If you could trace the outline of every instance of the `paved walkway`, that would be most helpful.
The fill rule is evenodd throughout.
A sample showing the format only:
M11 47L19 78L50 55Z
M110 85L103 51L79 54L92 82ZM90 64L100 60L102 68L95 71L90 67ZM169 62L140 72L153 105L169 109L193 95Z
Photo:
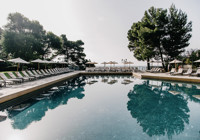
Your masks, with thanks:
M33 81L25 82L21 84L9 85L7 85L7 87L0 88L0 103L2 103L15 98L26 94L33 91L40 89L53 84L57 83L57 82L65 80L79 75L80 72L78 71L74 71L76 72L72 72L55 76L48 77L40 79L38 79Z
M200 83L200 77L190 76L184 76L180 75L178 76L173 76L167 73L153 73L145 72L143 73L133 72L133 76L141 79L150 79L163 80L172 81L183 82L196 83Z

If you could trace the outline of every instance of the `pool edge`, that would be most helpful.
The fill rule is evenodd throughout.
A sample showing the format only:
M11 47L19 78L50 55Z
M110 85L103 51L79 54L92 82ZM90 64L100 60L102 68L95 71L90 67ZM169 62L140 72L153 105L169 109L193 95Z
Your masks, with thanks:
M62 81L71 79L76 77L80 75L80 71L79 73L75 73L72 75L67 76L53 81L40 85L36 86L32 88L26 89L12 94L2 97L0 97L0 104L2 104L9 101L14 99L25 95L30 93L44 88L50 86L54 84Z

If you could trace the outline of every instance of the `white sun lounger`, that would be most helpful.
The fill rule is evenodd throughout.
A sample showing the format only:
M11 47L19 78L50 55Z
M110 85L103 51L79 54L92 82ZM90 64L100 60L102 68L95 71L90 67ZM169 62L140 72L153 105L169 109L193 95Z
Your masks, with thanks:
M200 69L199 69L195 72L197 73L192 73L191 76L199 76L200 74Z
M5 74L4 73L0 73L0 77L7 83L10 84L17 83L21 83L21 81L22 80L18 79L7 78Z

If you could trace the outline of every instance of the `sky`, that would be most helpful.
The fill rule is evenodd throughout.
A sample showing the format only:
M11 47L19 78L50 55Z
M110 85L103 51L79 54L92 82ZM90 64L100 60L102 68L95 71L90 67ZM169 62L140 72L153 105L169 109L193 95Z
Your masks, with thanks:
M134 65L139 66L146 65L146 62L137 61L133 56L133 53L128 50L128 44L127 33L133 23L140 21L143 16L145 11L152 7L168 9L172 4L175 4L176 8L180 9L186 13L188 17L188 21L193 21L193 26L192 37L190 40L190 45L186 49L198 49L200 45L200 13L200 7L199 9L200 1L198 0L0 0L1 5L0 12L0 28L7 24L7 18L9 13L19 12L31 20L35 20L39 21L41 25L43 25L44 29L52 32L59 36L62 34L66 34L67 38L72 41L81 40L85 43L84 48L85 48L86 58L99 63L99 64L104 61L116 61L120 64L122 59L126 59L130 61L134 62Z

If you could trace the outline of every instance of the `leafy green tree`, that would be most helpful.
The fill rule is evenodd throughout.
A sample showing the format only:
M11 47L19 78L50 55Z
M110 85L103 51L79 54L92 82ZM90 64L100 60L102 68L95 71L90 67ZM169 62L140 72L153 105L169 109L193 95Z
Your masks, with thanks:
M85 67L86 59L85 61L85 56L86 56L84 52L83 53L84 49L82 46L84 45L84 42L82 40L78 40L74 42L70 42L72 43L72 47L70 53L71 51L70 56L70 58L72 62L76 64L80 69L84 69Z
M29 36L25 34L23 34L11 32L6 31L4 34L4 38L3 43L4 51L9 55L7 56L16 57L20 57L26 60L30 60L33 56L34 58L34 53L31 52L34 52L32 48L28 46L31 46L32 45L31 41L33 40L32 36Z
M5 26L5 30L3 32L2 37L2 41L3 51L6 55L6 57L20 57L28 61L31 60L38 58L51 59L59 55L64 55L66 60L69 64L73 63L80 67L79 68L83 69L85 66L86 61L85 58L84 47L83 49L84 42L80 40L75 41L71 41L67 39L66 35L61 35L60 37L56 35L52 32L46 32L43 28L43 27L38 21L34 20L30 20L21 14L19 13L12 13L8 15L8 22ZM1 55L3 54L1 51ZM1 34L1 29L0 32Z
M1 27L0 30L0 40L3 32L3 29Z
M71 51L72 45L71 41L68 40L65 34L63 34L59 37L61 37L61 43L62 41L61 47L62 45L60 52L59 52L62 56L62 54L66 57L64 58L67 63L69 63L70 49Z
M3 31L3 30L4 29L0 28L0 42L2 37ZM2 48L3 50L1 42L0 43L0 54L2 54ZM1 57L2 59L2 56Z
M162 59L162 53L163 55L162 49L160 43L160 39L164 33L164 25L165 25L167 21L166 16L167 11L159 8L157 9L153 7L152 7L147 11L145 11L144 18L143 16L142 20L136 23L134 23L128 33L129 45L129 50L134 51L134 56L139 60L147 60L147 65L148 63L149 64L149 60L157 55L161 57ZM148 65L148 69L149 69L149 65Z
M191 21L187 23L187 14L185 13L181 10L177 10L174 5L172 5L169 10L168 21L168 23L166 27L166 34L161 41L162 41L162 45L165 51L166 58L169 60L171 60L175 58L183 52L185 51L185 46L186 48L189 44L189 41L192 35L190 33L192 30L192 23Z
M51 32L47 32L45 40L45 47L44 51L45 53L43 57L46 59L47 58L50 56L54 57L57 56L58 53L61 48L61 40L58 36ZM54 51L54 55L53 53Z
M13 13L8 15L8 22L5 26L5 29L3 35L3 39L2 43L4 51L9 55L7 56L16 57L20 57L26 60L31 60L40 57L45 54L44 49L44 44L45 30L44 30L42 25L40 25L38 21L31 21L27 18L22 15L23 14L17 13Z
M167 10L164 10L160 8L156 8L152 7L147 11L145 11L145 14L142 20L143 26L147 29L143 32L145 32L144 41L145 42L149 45L155 49L153 50L157 56L161 59L163 67L164 67L163 56L164 51L161 44L161 40L165 34L165 26L167 23Z
M146 60L145 57L140 57L143 56L143 55L147 57L152 58L156 56L160 58L161 59L163 68L167 68L167 64L169 60L173 59L183 52L185 47L186 47L190 44L188 42L191 37L192 24L191 22L187 23L187 15L180 10L177 10L174 5L172 5L169 10L169 12L165 9L151 7L149 10L145 11L145 12L144 16L140 22L134 23L133 24L131 28L128 32L128 36L129 44L128 46L129 50L134 52L134 56L136 56L136 59L141 60ZM150 51L148 52L148 54L146 50ZM167 63L164 62L166 61Z
M200 50L198 49L191 49L186 51L180 55L179 56L180 61L181 60L186 64L191 64L195 66L198 66L198 63L195 63L193 62L200 59Z
M87 61L85 58L86 54L84 52L84 48L82 47L84 44L85 43L81 40L73 41L68 40L66 37L66 35L62 34L61 37L62 46L60 51L59 52L60 55L64 55L65 61L69 64L67 65L73 64L77 65L80 69L84 69L85 68L85 64Z
M130 51L134 51L134 57L141 61L147 60L147 65L149 70L150 68L149 61L154 55L155 57L155 54L153 50L154 49L153 47L149 45L144 42L145 31L148 29L143 27L141 22L137 22L139 23L134 23L131 28L132 29L128 31L128 35L129 43L128 47Z

